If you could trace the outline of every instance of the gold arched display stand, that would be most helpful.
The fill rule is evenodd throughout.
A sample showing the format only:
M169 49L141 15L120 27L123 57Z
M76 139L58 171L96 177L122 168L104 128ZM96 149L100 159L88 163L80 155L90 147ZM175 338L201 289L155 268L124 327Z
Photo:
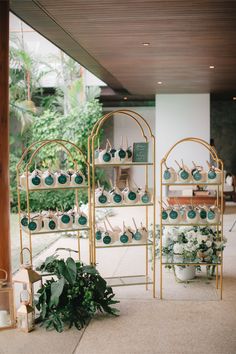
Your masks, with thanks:
M182 139L177 142L173 145L162 159L160 165L160 206L161 204L160 213L160 298L163 299L163 267L168 266L186 266L190 265L201 266L216 266L216 289L220 288L220 297L222 300L223 282L223 251L221 251L220 259L217 263L201 262L198 261L189 263L185 262L180 262L180 263L172 261L170 262L163 261L163 249L162 245L163 229L165 227L170 227L177 226L175 227L186 226L214 226L217 231L217 235L220 240L223 241L223 204L224 168L222 160L218 156L216 150L205 141L199 138L191 137ZM220 221L215 224L203 223L175 223L177 224L169 223L163 223L162 217L163 207L163 187L167 186L216 186L216 204L220 211ZM221 178L220 179L220 183L197 182L188 182L184 183L180 182L175 182L171 183L163 182L163 166L165 166L168 159L171 155L173 151L179 144L192 142L202 146L208 150L211 157L214 162L215 166L219 169ZM220 274L218 273L220 268Z
M90 260L92 264L96 265L96 253L98 249L103 248L121 247L142 246L146 247L145 273L144 275L138 276L133 275L127 276L122 276L114 278L109 278L108 281L114 286L139 285L145 284L148 289L148 284L152 284L153 288L153 297L155 297L155 234L156 212L156 176L155 153L155 138L149 125L143 117L134 111L128 110L116 110L105 115L95 124L88 140L88 158L91 175L91 198L92 230L90 242ZM149 216L150 206L152 209L152 221L153 223L150 231L152 235L152 241L148 240L142 244L127 244L97 245L95 235L95 220L97 208L102 206L96 206L95 201L95 170L98 168L106 168L106 166L110 166L114 167L121 166L128 166L138 168L145 168L145 186L148 187L149 168L151 169L153 178L153 201L147 205L116 205L115 208L124 207L143 207L145 211L146 228L149 229ZM106 121L117 115L125 117L127 119L131 119L139 130L144 141L152 144L151 154L151 158L150 162L143 163L135 162L112 163L96 164L95 161L95 144L100 131ZM149 279L148 251L148 247L152 247L152 279ZM115 207L107 205L103 207L105 208ZM132 281L128 282L131 277ZM141 260L137 259L137 263Z
M80 259L80 232L85 229L89 234L89 238L91 238L91 219L90 198L91 194L90 189L90 178L88 161L80 148L72 142L65 140L56 139L52 140L46 140L38 141L32 144L24 151L20 160L17 165L16 172L17 170L17 182L18 204L18 209L20 233L20 263L23 264L23 253L22 251L24 247L23 242L23 232L27 232L22 229L21 220L22 211L21 208L21 198L26 198L28 220L30 220L31 207L30 206L30 193L40 193L40 191L50 191L65 190L74 190L75 196L75 205L79 208L79 190L87 190L89 207L88 210L88 226L84 227L65 230L58 229L51 231L44 231L32 232L28 229L27 233L29 242L28 243L28 247L30 251L30 261L32 265L32 252L33 248L32 243L32 236L35 235L56 233L60 233L70 231L77 231L78 247L78 256ZM20 177L23 172L28 176L28 174L33 163L42 149L47 146L52 145L58 145L65 152L72 163L74 169L77 170L79 162L83 162L86 167L86 182L83 186L45 187L30 189L28 178L26 178L26 187L24 190L20 184ZM27 193L23 197L22 193Z

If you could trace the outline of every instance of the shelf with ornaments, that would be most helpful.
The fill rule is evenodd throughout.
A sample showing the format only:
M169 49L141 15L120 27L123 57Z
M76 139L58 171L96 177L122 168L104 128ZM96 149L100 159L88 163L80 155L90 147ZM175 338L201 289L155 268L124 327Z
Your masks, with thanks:
M80 259L80 241L81 231L86 231L90 234L91 230L90 187L90 179L88 162L86 157L80 148L72 142L65 140L56 139L52 140L37 141L26 149L17 165L17 176L18 208L20 232L20 242L21 250L24 248L23 239L23 231L28 235L28 247L30 251L31 259L32 264L32 250L33 246L32 235L42 235L67 232L76 232L78 240L78 256ZM45 200L49 197L49 193L58 193L59 190L62 193L70 193L70 197L74 199L74 208L68 212L62 209L62 203L58 202L58 207L62 211L40 210L32 212L32 205L31 192L45 192ZM64 155L62 168L55 168L55 163L52 169L52 162L49 158L47 168L42 168L41 156L46 154L46 148L51 150L51 155L59 152ZM87 196L88 202L88 211L85 213L80 210L80 204L81 193ZM21 210L22 201L26 202L26 210ZM21 251L21 264L23 262L23 255Z
M152 219L152 224L150 232L155 236L156 199L155 180L155 138L149 125L143 117L134 111L128 110L118 110L104 115L94 126L88 141L88 152L89 166L91 173L91 194L92 228L90 244L91 263L96 265L97 261L97 251L102 248L109 248L134 247L141 246L146 248L144 264L145 264L146 273L144 277L144 283L147 287L149 283L148 279L149 267L149 254L148 249L152 248L152 277L153 297L155 297L156 280L155 279L155 237L153 237L154 242L149 242L147 235L149 228L149 220ZM131 215L127 214L125 224L119 231L113 230L114 226L110 225L110 230L106 229L106 226L101 227L101 239L98 240L96 236L99 228L96 222L96 210L103 208L116 208L119 214L119 208L130 208L143 207L145 223L141 225L132 226L133 230L128 230L129 219ZM112 118L117 119L122 118L130 120L140 132L140 141L133 143L131 147L123 137L119 148L112 146L108 138L103 149L99 147L99 135L104 123ZM108 177L108 166L113 170L122 166L127 167L144 168L145 179L143 188L139 188L130 178L126 178L126 186L122 189L118 188L115 180L110 184L111 188L107 190L96 181L95 176L96 169L102 168ZM135 240L134 235L137 229L140 231L140 239ZM148 185L150 178L148 177L152 177L153 183L152 188ZM125 285L136 285L126 281ZM138 258L136 262L141 262ZM148 155L151 155L149 160Z
M222 299L223 289L223 251L224 247L223 226L223 179L224 173L223 162L218 156L215 150L205 141L198 138L191 137L182 139L174 144L162 159L160 165L160 241L159 245L160 249L160 298L163 299L163 267L170 267L174 269L174 273L180 267L182 271L190 266L203 266L212 267L216 272L216 288L220 290L220 299ZM192 167L187 166L183 161L179 162L174 160L178 170L170 165L169 161L173 161L174 157L172 155L174 149L184 144L193 143L207 150L212 163L206 161L206 168L192 161ZM203 189L209 186L214 186L215 190L214 198L210 195L209 204L207 198L209 193L196 194L197 200L186 191L184 194L179 188L175 194L172 189L170 192L168 187L174 186L183 187L182 190L187 186L198 186L199 190ZM195 257L186 257L193 248ZM192 249L188 252L187 247L183 247L182 241ZM208 240L207 233L211 234L211 241ZM167 243L166 239L167 232L170 238ZM212 244L219 244L219 250ZM213 199L215 205L210 205ZM187 238L183 241L181 237Z

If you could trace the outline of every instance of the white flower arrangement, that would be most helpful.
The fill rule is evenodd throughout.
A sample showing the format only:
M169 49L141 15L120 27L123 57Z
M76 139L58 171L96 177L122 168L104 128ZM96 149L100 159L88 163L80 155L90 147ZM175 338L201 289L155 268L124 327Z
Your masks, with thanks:
M176 257L185 261L193 261L197 263L200 262L206 262L215 264L219 262L221 256L221 252L224 248L227 240L224 236L221 240L221 233L217 231L216 227L185 226L183 227L167 227L163 229L162 244L163 256L170 260ZM156 235L157 239L157 255L160 250L160 233L159 226L157 226L157 231Z

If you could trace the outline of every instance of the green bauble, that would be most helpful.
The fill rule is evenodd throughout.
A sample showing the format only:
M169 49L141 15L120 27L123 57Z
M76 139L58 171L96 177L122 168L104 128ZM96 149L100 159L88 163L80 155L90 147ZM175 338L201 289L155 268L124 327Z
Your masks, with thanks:
M149 203L150 201L150 199L148 193L146 193L142 195L141 199L142 203Z
M65 214L64 214L61 218L62 223L67 224L70 222L70 218L69 215Z
M127 149L126 152L128 158L130 159L132 156L133 155L131 150L129 149Z
M199 181L202 179L202 174L198 171L194 173L193 172L193 176L194 180Z
M171 210L170 214L169 215L171 219L177 219L178 215L178 212L174 210Z
M183 180L187 180L189 178L189 174L186 170L182 170L181 169L180 176Z
M216 178L216 176L217 176L215 171L214 170L210 170L208 173L208 178L212 180Z
M56 224L54 220L50 220L48 224L49 228L49 229L54 230L55 230L56 226Z
M134 201L136 198L136 193L132 191L128 193L128 199L132 201Z
M166 211L162 211L162 219L165 220L168 218L168 213Z
M85 216L81 215L78 219L78 223L81 225L86 225L87 223L87 218Z
M66 175L62 174L58 177L58 182L61 184L65 184L67 182L67 178Z
M138 241L141 240L142 236L142 234L138 231L136 231L134 235L134 239Z
M111 154L108 152L107 152L102 156L104 157L102 157L104 162L110 162L111 158Z
M106 234L103 238L103 243L106 244L110 244L111 242L111 236L110 238L109 234Z
M98 230L97 232L96 230L95 238L96 236L96 240L101 240L102 236L102 234L100 230Z
M201 219L206 219L207 215L207 212L203 209L202 209L199 214Z
M28 227L28 218L27 217L23 217L21 220L21 225L26 227L27 225Z
M83 177L81 175L77 174L74 180L76 184L82 184L83 182Z
M33 177L31 181L32 181L32 184L36 186L40 185L41 181L40 177L38 176L34 176L36 177Z
M120 203L122 199L122 196L119 194L114 194L113 197L113 201L116 203Z
M34 221L30 221L28 225L29 230L31 231L35 231L37 228L37 223Z
M207 214L208 219L210 220L214 220L215 216L215 212L213 210L209 210Z
M102 194L98 197L98 201L102 204L105 204L107 201L107 197L103 194Z
M164 179L165 180L169 180L171 177L171 172L170 174L169 170L165 170L163 175Z
M188 211L187 215L190 219L194 219L196 216L196 212L193 210L189 210L191 211Z
M128 237L125 233L121 235L120 238L120 242L122 243L126 243L130 240L129 239Z
M53 185L54 181L54 178L50 175L46 177L45 180L45 184L50 186Z
M122 149L121 148L118 152L118 155L120 159L124 159L126 156L126 152Z

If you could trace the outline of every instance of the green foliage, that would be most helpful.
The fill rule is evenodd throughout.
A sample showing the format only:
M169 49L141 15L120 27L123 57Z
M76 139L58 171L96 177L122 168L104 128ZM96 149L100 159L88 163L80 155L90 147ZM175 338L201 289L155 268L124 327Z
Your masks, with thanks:
M108 287L106 282L94 267L85 265L79 262L75 262L71 257L67 258L65 262L63 259L57 259L57 256L49 256L41 266L40 270L52 273L57 277L46 281L38 292L39 298L36 306L40 313L40 320L46 329L55 329L60 333L67 327L71 328L73 325L79 330L99 311L114 315L118 315L118 310L111 306L119 302L114 299L114 294L111 287Z
M11 147L11 168L10 172L11 184L11 208L12 212L17 212L17 196L15 167L25 148L35 141L58 139L68 140L79 146L86 156L87 150L87 139L94 125L102 115L102 106L95 97L99 96L101 89L94 87L85 89L83 79L83 70L81 66L62 52L57 61L60 65L55 65L51 66L34 57L26 47L25 43L15 38L11 43L10 58L10 81L11 133L10 137ZM49 168L53 170L74 168L73 163L61 146L50 144L41 149L32 166L43 170ZM65 211L74 206L74 193L47 192L49 193L36 193L31 195L31 211L50 209L54 210L62 205ZM60 84L53 94L45 96L40 88L40 79L50 71L56 72ZM86 175L86 163L79 163L79 169ZM83 192L80 202L87 203L87 197ZM101 183L105 178L105 174L99 171ZM26 204L22 197L22 210L26 210ZM73 159L82 160L74 151Z

